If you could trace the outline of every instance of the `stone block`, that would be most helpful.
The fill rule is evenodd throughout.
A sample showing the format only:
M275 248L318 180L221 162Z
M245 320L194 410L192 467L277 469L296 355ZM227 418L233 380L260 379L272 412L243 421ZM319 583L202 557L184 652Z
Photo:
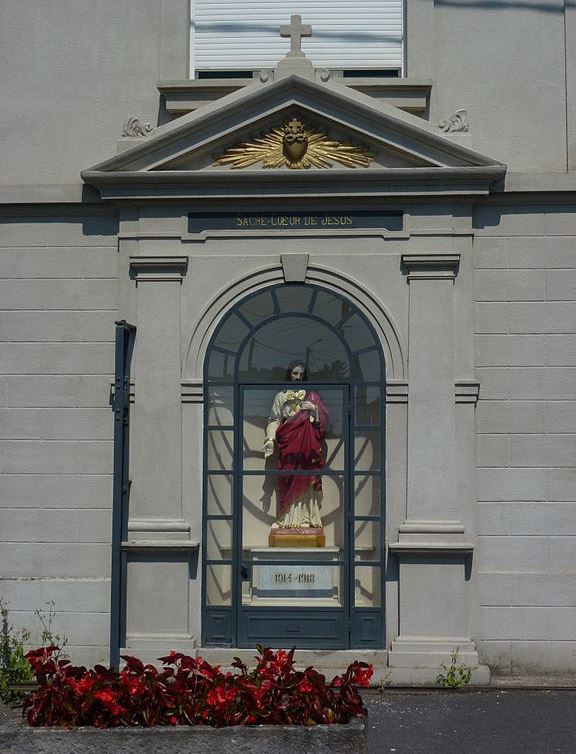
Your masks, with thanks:
M4 312L0 321L0 340L5 341L73 341L82 339L82 333L80 328L82 314L75 312Z
M576 580L572 574L542 574L528 573L530 574L514 575L511 586L512 604L524 606L566 606L573 607L576 603Z
M47 279L52 278L81 278L84 274L84 261L82 249L32 248L0 248L0 279L39 278Z
M554 535L576 536L576 503L569 502L559 503L549 502L541 503L531 502L529 503L511 503L511 530L512 534L528 535L532 534L537 535L549 534Z
M573 206L566 207L559 206L547 208L546 214L546 235L551 236L555 235L566 236L574 235L574 231L576 220L576 213Z
M73 578L96 577L109 577L110 567L110 545L106 543L44 543L41 548L35 543L10 543L3 544L0 554L0 570L5 578L28 577L40 578L45 577Z
M509 461L510 455L509 446L510 440L508 435L500 434L482 434L477 436L476 449L476 458L478 467L504 467L509 466Z
M477 207L475 213L475 226L479 229L478 233L484 236L537 236L546 234L545 214L542 207L535 206L526 212L526 206L498 206L486 204Z
M73 611L78 612L108 612L110 604L110 580L105 578L95 579L90 578L78 579L47 578L45 579L3 579L1 590L11 610L33 614L35 609L44 609L47 603L53 601L55 605L55 610L57 614Z
M572 301L576 300L576 270L552 270L546 271L546 299L550 301L559 300Z
M568 572L576 575L576 537L569 537L560 536L558 537L550 536L548 540L548 554L549 560L548 567L548 571L554 573L564 573Z
M501 367L478 367L476 370L476 375L480 382L480 400L495 400L508 399L510 395L509 369Z
M527 237L525 238L510 238L508 246L508 264L510 268L532 268L553 269L576 268L576 241L573 237L563 238L538 237L534 238Z
M477 645L480 661L488 665L493 673L500 675L510 675L511 671L511 641L496 641L478 640Z
M474 297L476 302L487 301L542 301L546 299L546 273L541 270L476 270L474 277Z
M474 268L478 270L481 269L495 269L506 268L508 265L508 239L504 238L481 237L477 237L474 242L473 257Z
M476 410L476 429L477 433L505 433L509 432L509 423L508 408L511 402L500 400L479 400Z
M510 439L510 462L512 466L526 466L543 467L547 466L558 467L573 467L576 457L576 434L568 435L534 435L513 435Z
M546 364L553 366L576 366L576 335L551 335L546 338ZM576 322L574 328L576 330Z
M576 318L576 302L561 301L563 302L513 302L509 303L510 311L510 332L521 334L551 334L574 333Z
M42 246L46 245L46 224L30 218L7 217L1 219L0 226L0 246Z
M43 493L43 480L41 476L35 475L30 476L26 475L11 475L5 474L0 477L0 506L8 508L19 507L35 507L41 505Z
M493 572L505 571L510 572L537 571L545 572L547 565L547 544L546 537L494 536L478 536L478 571Z
M564 469L550 469L547 471L548 489L548 499L552 501L576 501L576 469L572 468Z
M478 503L478 533L481 535L506 535L511 533L510 512L510 503Z
M112 475L63 475L51 474L41 478L43 483L42 488L42 506L49 508L72 508L76 507L93 508L99 508L112 507Z
M16 374L21 375L40 374L44 375L55 374L64 374L68 375L81 374L113 374L114 368L114 343L39 343L25 342L23 343L0 343L0 363L5 374Z
M568 607L554 607L550 608L550 639L555 640L574 641L575 636L576 616L576 607L570 606Z
M6 467L7 473L17 474L36 473L44 474L75 473L80 469L87 474L107 474L112 472L112 458L113 450L111 442L103 441L85 441L81 442L55 441L23 441L7 441L6 454Z
M498 501L540 501L546 500L546 469L521 469L490 468L476 470L478 500L487 502Z
M545 640L550 638L550 609L545 607L496 607L487 606L479 608L479 635L482 639L493 640Z
M547 420L547 431L551 433L557 432L562 433L570 433L576 426L576 401L551 401L546 404Z
M511 670L513 675L547 675L554 674L560 676L566 676L573 675L573 670L576 664L576 641L555 641L549 640L544 642L524 641L513 641L511 647Z
M118 224L115 210L110 209L110 215L105 215L100 212L96 214L87 214L83 217L74 216L54 218L46 225L46 242L48 246L76 246L74 247L109 245L115 240L118 232Z
M510 606L512 603L512 584L515 577L513 574L491 573L481 573L477 575L478 597L478 604L486 606Z
M102 311L97 311L83 312L79 313L80 325L80 331L79 340L88 341L102 341L113 342L115 335L115 320L118 319L116 310L106 310Z
M37 409L3 409L0 409L0 439L12 439L16 440L27 439L40 439L42 436L42 412Z
M509 332L509 308L510 304L499 302L491 302L489 303L476 303L474 308L475 310L475 332L478 334L486 334L496 333L505 334Z
M510 395L512 399L527 400L571 400L576 399L576 367L517 367L510 369Z
M544 433L546 430L546 405L544 401L519 401L515 400L510 402L508 406L509 425L511 433Z
M113 414L109 408L83 409L77 408L59 409L54 408L42 410L42 438L47 439L67 440L65 439L92 440L113 440L114 424Z
M84 267L84 276L88 278L118 278L119 258L117 247L109 247L101 246L97 247L88 248L83 251Z
M5 310L48 310L52 309L63 310L86 310L113 309L117 308L116 290L117 280L84 280L72 279L42 280L34 279L28 280L0 280L0 299Z
M110 383L110 375L99 376L53 375L27 375L25 376L10 376L6 378L6 400L8 407L52 408L79 407L90 407L101 408L109 405Z
M545 336L523 335L519 336L507 335L476 335L474 339L477 366L544 366L546 362L546 341Z
M3 540L9 542L89 542L94 543L111 541L111 509L100 510L84 509L72 511L68 509L29 509L19 508L11 509L5 508L0 511L0 529L3 533Z

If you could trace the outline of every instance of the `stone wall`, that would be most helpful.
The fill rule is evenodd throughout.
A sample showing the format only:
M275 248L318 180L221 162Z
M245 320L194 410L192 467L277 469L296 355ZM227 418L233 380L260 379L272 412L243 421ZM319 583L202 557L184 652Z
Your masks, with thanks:
M5 210L0 219L0 433L0 528L4 542L0 550L0 595L8 601L13 623L34 628L33 642L38 637L40 625L33 613L53 599L57 613L53 628L67 636L76 653L82 644L82 658L89 662L105 659L108 644L112 447L113 420L108 401L114 366L114 321L116 317L117 253L117 221L110 209L74 210L55 207L46 212L33 208L16 215Z
M477 483L479 506L479 627L482 651L487 662L501 673L573 672L576 655L576 478L576 273L576 218L572 206L545 206L524 196L517 205L497 207L489 203L478 209L476 221L478 235L475 245L476 366L481 385L477 416Z

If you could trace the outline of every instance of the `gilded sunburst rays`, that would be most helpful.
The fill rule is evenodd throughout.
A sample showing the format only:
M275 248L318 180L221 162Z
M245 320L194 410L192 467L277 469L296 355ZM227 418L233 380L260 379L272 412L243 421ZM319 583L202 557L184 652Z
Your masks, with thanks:
M234 169L247 168L260 162L264 168L275 168L304 169L312 167L321 168L329 168L336 162L348 167L368 167L374 159L373 155L365 148L344 143L328 138L327 133L306 125L295 117L281 126L272 128L269 132L237 146L228 149L222 154L216 157L215 162L220 165L229 166Z

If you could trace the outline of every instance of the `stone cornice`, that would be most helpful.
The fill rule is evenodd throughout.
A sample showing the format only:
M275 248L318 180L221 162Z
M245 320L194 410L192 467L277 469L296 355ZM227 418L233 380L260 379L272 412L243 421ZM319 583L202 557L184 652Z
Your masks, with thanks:
M188 256L130 256L130 275L137 283L142 282L175 281L181 282L187 270L188 262Z
M409 254L402 254L401 261L402 266L408 273L407 278L408 282L415 280L454 279L458 271L460 260L460 253L442 254L435 253L425 254Z

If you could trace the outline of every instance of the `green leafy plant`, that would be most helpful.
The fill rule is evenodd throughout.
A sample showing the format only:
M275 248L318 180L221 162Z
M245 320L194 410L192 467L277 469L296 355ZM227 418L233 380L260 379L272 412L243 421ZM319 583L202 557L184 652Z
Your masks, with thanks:
M25 645L30 641L30 633L25 627L17 631L9 621L7 603L0 597L1 630L0 635L0 701L5 704L22 702L24 693L10 689L10 684L34 680L34 675L32 668L25 655L26 654Z
M17 629L10 623L8 605L6 601L0 597L0 614L1 618L0 641L0 701L5 704L16 703L21 703L26 693L22 690L12 688L14 684L25 682L32 682L34 678L34 672L26 656L26 645L30 645L31 633L28 628ZM64 636L54 632L53 623L55 616L55 602L52 600L45 603L47 607L38 609L34 612L40 623L42 644L46 646L59 646L55 655L56 660L66 657L64 649L69 640Z
M456 689L462 688L470 682L472 669L463 663L458 663L458 655L459 649L458 647L450 654L451 660L449 665L444 662L441 666L441 671L438 675L436 680L439 685L445 688Z

